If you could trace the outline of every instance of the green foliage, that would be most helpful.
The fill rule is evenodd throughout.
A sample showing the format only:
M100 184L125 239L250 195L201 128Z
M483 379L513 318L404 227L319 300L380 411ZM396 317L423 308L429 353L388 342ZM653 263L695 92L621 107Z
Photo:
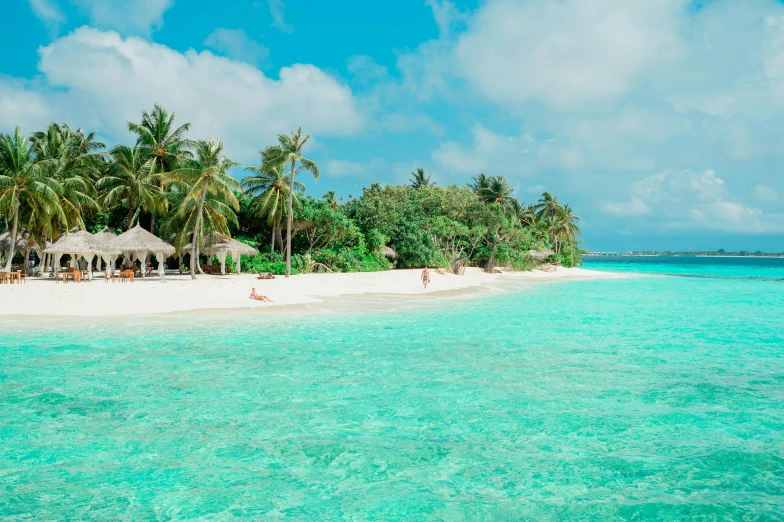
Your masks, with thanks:
M551 249L555 253L545 261L572 267L581 264L579 217L548 191L537 202L527 205L514 198L512 187L503 176L476 175L468 186L438 186L422 168L412 174L411 185L387 186L373 184L344 205L332 190L318 200L304 195L303 173L318 178L318 165L302 155L309 137L301 132L278 136L278 144L261 151L259 165L248 167L249 176L240 183L227 172L238 165L225 157L220 140L199 141L186 137L190 124L174 126L174 115L157 106L137 124L128 124L137 141L132 146L118 145L107 154L93 136L57 123L27 139L19 130L0 139L0 227L12 229L27 228L36 240L53 240L74 226L96 233L107 226L117 233L140 221L180 249L195 239L202 246L216 234L230 235L258 249L262 254L243 257L243 271L285 274L288 256L293 274L324 270L347 272L387 270L393 265L400 268L441 267L458 272L465 266L526 270L539 264L528 251ZM226 268L236 269L229 257ZM391 263L382 251L395 259Z

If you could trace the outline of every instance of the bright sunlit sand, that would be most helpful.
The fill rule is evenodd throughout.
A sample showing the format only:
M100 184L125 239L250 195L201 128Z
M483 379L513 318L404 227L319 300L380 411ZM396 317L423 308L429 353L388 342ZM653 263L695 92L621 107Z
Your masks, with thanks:
M326 298L367 294L428 295L437 297L443 293L480 288L502 280L521 280L542 281L618 277L618 274L575 268L559 268L551 272L538 270L497 274L489 274L478 269L468 268L463 276L431 272L432 280L426 291L419 280L420 270L394 270L383 272L314 274L296 275L287 280L281 275L272 280L258 280L255 275L247 274L223 276L201 275L194 282L187 273L168 272L164 283L156 276L144 279L138 278L133 283L105 282L100 275L88 283L56 283L50 278L30 278L26 284L1 285L0 316L16 315L45 317L62 316L77 316L90 317L156 314L212 309L229 309L266 308L284 305L296 305L318 302ZM252 288L271 299L271 303L252 301L249 297Z

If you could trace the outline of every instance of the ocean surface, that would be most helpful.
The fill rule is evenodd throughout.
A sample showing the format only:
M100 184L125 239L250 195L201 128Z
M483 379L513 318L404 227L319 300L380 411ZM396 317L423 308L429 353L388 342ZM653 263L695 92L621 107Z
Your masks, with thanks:
M481 295L443 299L364 298L324 305L317 313L231 313L55 322L0 320L0 520L188 520L265 519L326 520L784 520L784 259L678 258L588 258L585 268L626 272L629 278L549 283L505 283Z

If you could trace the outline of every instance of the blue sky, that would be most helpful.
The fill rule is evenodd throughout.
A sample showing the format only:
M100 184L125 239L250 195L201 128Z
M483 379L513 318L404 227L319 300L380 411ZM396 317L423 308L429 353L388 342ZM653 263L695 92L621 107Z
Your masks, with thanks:
M315 197L330 189L355 195L372 182L405 183L414 167L425 167L440 184L465 183L480 172L507 176L521 201L534 201L543 190L553 191L581 216L586 246L594 250L664 249L741 249L784 250L784 180L781 173L784 144L784 6L778 0L659 0L652 2L621 0L405 0L390 2L261 0L222 2L167 0L19 0L6 5L0 38L0 133L19 125L31 132L54 120L98 131L107 143L131 142L124 123L159 102L193 125L193 137L215 136L224 139L231 158L247 164L256 161L257 151L300 125L315 138L309 155L321 164L322 179L306 183Z

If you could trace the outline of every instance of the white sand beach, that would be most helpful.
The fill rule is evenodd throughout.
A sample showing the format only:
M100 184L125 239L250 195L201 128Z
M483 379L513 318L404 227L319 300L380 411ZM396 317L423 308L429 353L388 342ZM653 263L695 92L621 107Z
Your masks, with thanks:
M343 296L356 296L364 294L378 294L439 297L447 298L457 291L481 288L503 280L553 281L558 280L620 277L619 274L574 268L559 268L552 272L538 271L488 274L478 269L468 269L463 276L431 272L431 282L427 290L423 289L419 278L420 270L393 270L385 272L293 275L289 280L279 275L272 280L257 280L255 275L249 274L223 276L201 275L194 282L188 274L167 273L165 283L157 277L138 279L133 283L105 282L100 275L88 283L57 283L51 278L29 278L25 284L0 284L0 316L36 316L40 317L69 316L92 317L154 314L216 309L230 309L267 308L285 305L307 304ZM251 288L256 288L258 294L269 296L273 303L254 301L248 298Z

